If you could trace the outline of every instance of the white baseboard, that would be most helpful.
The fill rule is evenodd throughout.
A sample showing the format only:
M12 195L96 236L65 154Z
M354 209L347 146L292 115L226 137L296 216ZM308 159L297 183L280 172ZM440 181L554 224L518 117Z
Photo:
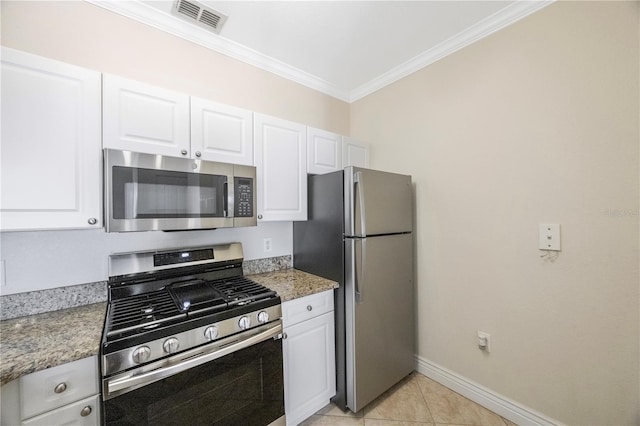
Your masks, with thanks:
M486 408L503 417L519 425L526 426L533 425L548 426L563 425L558 421L550 418L530 408L526 407L464 377L437 364L415 355L415 370L420 373L456 392Z

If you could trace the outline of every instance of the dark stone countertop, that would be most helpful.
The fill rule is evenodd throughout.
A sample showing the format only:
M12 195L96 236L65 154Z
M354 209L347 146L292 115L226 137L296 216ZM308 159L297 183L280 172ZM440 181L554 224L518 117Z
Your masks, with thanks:
M101 341L106 306L105 302L0 321L0 386L24 375L94 355L98 355ZM251 275L247 277L275 291L280 295L283 302L316 293L337 288L339 283L293 269L285 269L278 271Z
M106 309L106 302L94 304L0 321L0 386L24 375L83 358L98 354Z

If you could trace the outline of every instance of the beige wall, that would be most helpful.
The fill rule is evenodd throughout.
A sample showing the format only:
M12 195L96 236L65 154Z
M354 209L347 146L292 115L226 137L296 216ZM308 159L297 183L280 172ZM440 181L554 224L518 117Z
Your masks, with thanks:
M349 105L344 102L166 33L82 1L41 2L29 1L3 1L1 2L2 22L2 45L104 72L115 74L290 120L347 135L349 130Z
M417 187L417 272L420 356L559 421L571 424L639 424L639 411L639 92L638 3L559 2L352 105L351 110L351 136L373 142L373 167L412 174ZM544 260L538 248L538 223L561 223L563 249L554 263ZM492 334L492 352L488 355L476 349L476 330Z

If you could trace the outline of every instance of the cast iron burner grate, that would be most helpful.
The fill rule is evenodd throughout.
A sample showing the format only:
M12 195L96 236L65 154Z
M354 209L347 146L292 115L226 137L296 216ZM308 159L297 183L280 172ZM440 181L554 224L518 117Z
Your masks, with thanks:
M217 289L225 298L229 306L240 305L251 303L255 301L269 298L277 296L276 292L269 289L247 278L241 276L211 282L211 285Z
M115 335L131 334L143 330L151 330L163 325L177 322L186 319L186 314L179 311L170 295L164 289L156 291L132 296L125 299L112 300L110 306L110 317L107 323L107 337L111 337Z

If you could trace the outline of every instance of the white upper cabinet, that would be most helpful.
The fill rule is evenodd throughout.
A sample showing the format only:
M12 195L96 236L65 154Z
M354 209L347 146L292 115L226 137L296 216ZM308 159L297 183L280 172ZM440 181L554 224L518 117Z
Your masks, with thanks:
M250 111L191 96L191 146L192 156L212 161L216 161L247 165L253 165L253 113Z
M94 228L102 226L101 199L101 106L100 73L7 48L2 48L1 67L1 97L2 149L0 155L0 230L79 228Z
M343 167L354 166L358 167L369 168L369 143L358 141L348 137L343 137L342 153L343 163Z
M307 161L306 126L280 119L259 114L254 114L254 135L255 165L257 169L257 186L258 220L267 221L282 221L307 220Z
M103 75L103 147L108 148L172 156L190 157L190 101L188 95L164 89L112 75Z
M321 174L341 170L342 168L342 136L324 130L308 127L307 132L307 172L313 174Z

